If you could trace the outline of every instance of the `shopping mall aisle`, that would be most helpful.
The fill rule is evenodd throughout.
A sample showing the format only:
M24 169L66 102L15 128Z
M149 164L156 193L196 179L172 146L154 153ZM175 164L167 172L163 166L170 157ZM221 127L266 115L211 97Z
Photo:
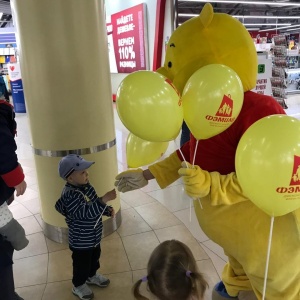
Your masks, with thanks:
M110 278L111 284L107 289L93 288L95 299L116 300L124 300L133 299L131 292L132 283L146 274L146 266L150 253L161 242L168 239L177 239L187 244L191 249L198 263L200 269L204 274L210 286L210 290L206 294L205 300L211 299L211 289L220 279L220 275L226 259L221 248L208 239L199 227L192 209L190 207L190 199L185 195L180 179L165 190L161 190L155 182L151 181L148 186L140 190L120 195L122 208L122 225L117 231L102 240L101 272ZM37 181L26 114L18 114L16 119L18 124L18 156L26 175L26 181L29 187L24 195L17 198L11 206L14 217L24 226L28 238L30 242L28 247L14 255L14 270L17 292L26 300L66 300L77 299L71 292L72 265L70 252L66 244L58 244L44 237L41 226L41 218L39 212L39 198ZM126 170L126 162L125 149L128 132L121 123L115 111L115 120L119 171ZM289 108L286 112L296 117L300 117L300 97L289 97L287 103ZM178 138L176 142L171 142L165 156L174 151L179 143Z

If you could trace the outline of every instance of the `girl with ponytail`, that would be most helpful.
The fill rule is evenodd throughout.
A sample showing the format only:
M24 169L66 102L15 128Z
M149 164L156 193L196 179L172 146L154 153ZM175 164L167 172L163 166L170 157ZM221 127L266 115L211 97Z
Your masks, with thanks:
M186 245L179 241L175 240L170 240L162 243L154 249L150 257L147 268L148 275L138 280L134 285L132 291L136 300L150 300L140 293L140 286L142 283L146 283L150 292L160 300L202 300L206 289L208 285L202 275L198 270L195 259L190 249Z

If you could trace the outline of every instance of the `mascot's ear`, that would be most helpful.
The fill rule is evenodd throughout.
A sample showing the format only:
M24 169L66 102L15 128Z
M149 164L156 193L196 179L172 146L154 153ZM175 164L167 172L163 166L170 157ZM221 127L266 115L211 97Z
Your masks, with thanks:
M169 78L169 74L168 70L164 67L161 67L159 68L155 71L168 78Z
M206 28L210 25L210 24L213 18L214 13L212 5L210 3L206 3L203 8L201 12L200 13L199 17L201 22L205 29Z

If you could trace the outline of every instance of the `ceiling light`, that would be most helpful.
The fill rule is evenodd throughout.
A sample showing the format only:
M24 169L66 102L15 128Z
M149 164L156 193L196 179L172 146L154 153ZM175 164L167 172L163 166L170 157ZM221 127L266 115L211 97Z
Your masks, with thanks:
M187 17L194 17L199 16L199 14L195 14L183 13L179 13L178 16Z
M287 26L291 25L291 23L243 23L244 26Z
M288 31L282 32L285 33L290 34L294 32L298 32L299 34L300 30L300 29L293 29L293 30L286 32Z
M260 30L260 32L268 31L275 30L285 29L289 28L298 27L300 26L300 24L295 25L281 27L278 27L267 29Z
M300 16L273 16L257 15L233 15L231 16L236 18L243 19L300 19ZM197 16L196 13L195 16Z
M251 1L227 0L209 0L210 3L215 3L234 4L240 4L259 5L281 6L295 6L300 7L300 3L294 2L283 2L265 1ZM180 2L207 2L207 0L177 0Z
M299 27L290 29L286 29L285 31L291 31L296 30L300 30L300 24Z
M274 16L256 15L232 15L232 17L240 19L300 19L300 16ZM178 16L183 17L195 17L199 16L199 14L187 13L179 13Z

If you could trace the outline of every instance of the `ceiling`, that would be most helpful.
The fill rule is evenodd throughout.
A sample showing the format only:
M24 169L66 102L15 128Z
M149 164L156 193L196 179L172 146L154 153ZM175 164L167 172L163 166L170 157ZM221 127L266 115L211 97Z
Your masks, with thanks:
M236 16L241 16L239 19L242 23L247 24L251 23L256 25L247 26L247 29L258 30L263 30L275 28L286 27L286 25L280 25L283 23L288 23L294 27L289 28L285 28L277 31L289 33L291 30L300 32L300 1L294 0L290 0L262 1L258 0L250 2L259 2L261 3L266 2L270 4L259 5L255 4L250 4L240 3L246 1L238 1L221 0L219 1L210 1L213 7L215 12L224 13ZM182 14L193 14L198 15L207 1L197 1L193 0L187 1L179 0L175 0L176 12L175 21L177 26L192 17L190 16L182 16ZM4 12L0 20L0 27L12 26L12 17L11 13L10 0L0 0L0 12ZM260 16L260 18L247 18L247 16ZM276 19L269 18L272 16L280 17ZM283 18L281 17L293 17L295 18ZM229 2L237 2L235 3L227 3ZM277 25L270 25L275 23ZM268 18L262 18L264 17L270 17Z
M215 1L211 1L212 6L214 7L214 11L220 13L225 13L236 16L242 16L238 18L242 23L247 24L251 23L252 25L246 26L248 29L263 30L267 29L285 27L290 25L280 25L283 23L288 23L294 27L284 28L278 31L287 33L292 30L294 31L298 29L300 33L300 1L279 0L275 1L249 1L252 2L261 2L259 3L267 2L268 4L259 5L257 4L240 3L246 1L229 1L237 3L228 3L228 1L221 0L222 3L214 3ZM176 25L180 24L192 17L190 16L182 16L182 14L199 14L205 4L205 1L186 1L176 0L177 13L175 17ZM246 16L259 16L259 18L248 18ZM272 16L281 17L279 18L269 18ZM292 18L281 18L283 17L294 17ZM299 28L295 25L299 25Z

